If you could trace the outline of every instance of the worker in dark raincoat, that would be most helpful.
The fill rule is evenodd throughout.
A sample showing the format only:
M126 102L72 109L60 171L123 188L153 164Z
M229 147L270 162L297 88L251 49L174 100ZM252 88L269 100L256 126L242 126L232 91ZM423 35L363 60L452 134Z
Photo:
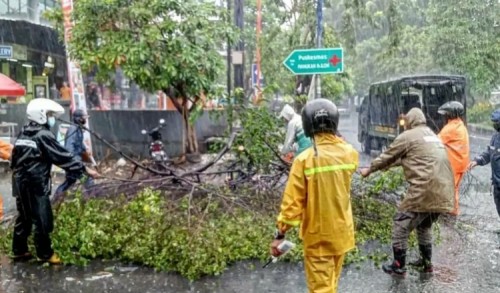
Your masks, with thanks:
M492 176L491 176L493 191L493 195L498 215L500 216L500 109L496 109L492 114L491 119L494 128L497 132L492 136L490 143L486 151L481 154L474 159L469 165L469 169L471 169L478 165L483 166L491 163L491 170Z
M65 148L74 155L75 158L83 163L87 163L94 164L92 156L85 145L84 140L84 134L82 126L85 126L88 116L82 109L76 109L73 114L73 121L76 125L71 125L66 133L65 138ZM64 182L58 187L55 193L58 198L62 193L66 191L75 183L78 178L74 176L73 172L66 172L66 178ZM85 181L85 187L88 187L94 184L91 176L86 176Z
M371 162L370 167L361 169L361 174L365 177L374 172L387 169L393 166L401 165L406 179L409 183L409 187L404 198L399 205L394 221L392 240L394 259L392 263L383 265L383 269L387 274L404 276L406 272L406 254L408 247L408 239L412 231L416 229L419 248L422 259L414 263L425 272L433 272L433 267L431 262L432 252L432 226L441 214L451 212L453 208L454 188L454 179L452 170L445 147L439 138L426 124L424 113L418 108L412 108L405 116L405 131L398 136L385 152Z
M27 118L29 122L22 130L14 144L11 159L11 168L13 172L13 193L16 198L16 203L18 214L15 224L13 237L12 248L15 260L31 258L31 254L28 249L28 239L34 225L34 239L37 255L40 260L55 264L62 262L52 249L50 235L53 230L53 215L49 197L51 193L51 168L53 164L58 166L77 177L81 176L84 170L83 164L64 148L59 143L49 129L55 125L56 118L64 113L63 107L54 101L43 98L31 100L27 107Z
M350 145L335 135L338 127L339 115L337 108L333 102L325 99L316 99L306 104L302 112L302 119L305 135L313 140L314 146L304 150L293 162L281 205L281 209L277 222L277 229L274 240L271 245L271 254L276 257L283 253L277 248L284 240L286 231L301 224L300 236L304 245L304 260L307 283L310 293L336 293L345 254L355 247L353 218L350 198L351 178L358 165L358 152Z

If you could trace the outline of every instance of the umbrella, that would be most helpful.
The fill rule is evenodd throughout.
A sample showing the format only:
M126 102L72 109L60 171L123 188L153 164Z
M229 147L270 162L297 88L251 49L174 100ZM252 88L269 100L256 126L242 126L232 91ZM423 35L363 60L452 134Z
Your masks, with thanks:
M25 89L20 85L16 82L5 75L0 73L0 96L24 96L25 94Z

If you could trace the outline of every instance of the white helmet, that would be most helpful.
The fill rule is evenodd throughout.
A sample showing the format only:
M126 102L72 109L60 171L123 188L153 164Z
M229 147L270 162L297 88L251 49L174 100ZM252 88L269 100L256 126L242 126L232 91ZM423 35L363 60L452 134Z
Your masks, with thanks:
M64 114L64 108L59 104L52 100L44 98L36 98L31 100L27 106L26 114L28 119L41 125L48 123L47 114L50 113L56 118L63 114Z

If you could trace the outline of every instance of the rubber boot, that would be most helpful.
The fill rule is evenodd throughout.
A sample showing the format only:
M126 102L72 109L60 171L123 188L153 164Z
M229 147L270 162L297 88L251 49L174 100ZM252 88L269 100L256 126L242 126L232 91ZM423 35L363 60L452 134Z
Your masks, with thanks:
M62 262L58 255L55 253L53 253L51 257L48 259L38 259L38 261L45 262L47 262L52 265L58 265L62 264Z
M431 259L432 259L432 244L428 244L430 245L419 245L419 247L421 258L418 260L414 262L408 263L412 266L417 267L420 271L425 273L429 273L433 272L433 267Z
M399 249L395 247L393 247L394 258L393 262L388 264L384 264L382 267L383 271L388 274L398 276L403 276L403 278L406 274L405 262L406 260L406 250L404 249Z

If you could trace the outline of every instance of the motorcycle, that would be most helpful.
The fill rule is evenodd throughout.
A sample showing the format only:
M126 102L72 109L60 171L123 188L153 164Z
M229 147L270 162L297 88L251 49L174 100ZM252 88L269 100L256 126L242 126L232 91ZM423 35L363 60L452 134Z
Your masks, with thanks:
M161 132L162 128L165 126L165 122L164 118L159 120L159 125L148 131L144 129L140 132L144 135L148 135L151 139L151 141L149 144L149 154L152 160L156 164L163 164L169 161L169 159L164 149L164 145L162 141L162 137Z

